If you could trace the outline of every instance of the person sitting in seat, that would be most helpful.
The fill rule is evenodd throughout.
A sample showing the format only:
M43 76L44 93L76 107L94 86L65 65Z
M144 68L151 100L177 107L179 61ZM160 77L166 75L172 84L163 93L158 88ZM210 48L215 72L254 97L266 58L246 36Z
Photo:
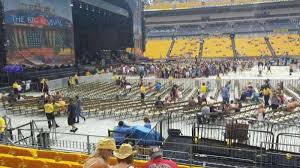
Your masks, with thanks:
M189 98L188 105L189 108L191 109L196 107L197 105L196 100L195 102L194 97L190 97L192 98Z
M145 168L177 168L177 166L175 162L170 160L165 159L163 158L163 154L160 149L159 147L154 147L150 148L150 156L151 160L146 163L144 167Z
M263 121L265 117L265 111L264 104L260 104L257 109L256 114L256 119L259 121Z
M104 139L99 141L96 145L95 153L87 159L83 166L83 168L110 168L110 166L108 164L109 159L113 156L113 151L117 150L116 149L116 144L114 140L112 139L106 138Z
M155 103L155 107L160 110L163 109L164 105L164 102L162 101L160 95L157 99L157 101Z
M117 145L119 145L123 143L124 143L125 138L132 134L133 133L133 129L125 124L123 121L119 121L118 125L113 131L113 137L115 140Z
M209 122L210 112L211 114L210 107L207 105L206 105L202 107L200 112L196 114L198 115L197 116L198 124L202 124L207 123Z
M287 108L287 112L293 112L296 108L297 106L298 108L299 104L296 100L297 99L293 98L289 101L288 100Z
M252 93L251 101L257 103L259 102L259 95L258 91L254 90L253 95Z

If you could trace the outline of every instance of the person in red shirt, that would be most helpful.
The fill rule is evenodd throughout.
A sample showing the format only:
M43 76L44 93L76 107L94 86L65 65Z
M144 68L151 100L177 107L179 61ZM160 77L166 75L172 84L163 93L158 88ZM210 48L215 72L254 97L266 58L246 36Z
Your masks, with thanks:
M163 159L163 155L159 147L154 147L152 148L151 149L150 155L151 159L151 160L146 163L144 167L145 168L177 168L177 164L174 161L170 160Z

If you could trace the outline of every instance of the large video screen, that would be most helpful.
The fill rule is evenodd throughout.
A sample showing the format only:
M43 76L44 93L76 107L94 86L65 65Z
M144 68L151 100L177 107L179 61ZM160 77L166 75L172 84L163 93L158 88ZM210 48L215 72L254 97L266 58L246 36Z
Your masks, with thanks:
M4 0L4 6L5 24L7 39L7 64L15 64L33 67L44 66L70 65L75 63L73 30L72 11L70 5L72 0Z

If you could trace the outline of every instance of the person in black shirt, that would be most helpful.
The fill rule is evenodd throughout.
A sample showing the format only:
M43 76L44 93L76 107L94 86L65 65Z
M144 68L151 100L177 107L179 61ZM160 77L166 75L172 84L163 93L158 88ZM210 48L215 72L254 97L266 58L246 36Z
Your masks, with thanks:
M79 129L75 127L76 120L75 122L76 114L76 107L77 109L76 102L72 99L70 99L70 103L68 107L68 125L72 127L72 130L71 128L70 132L74 132L74 133Z

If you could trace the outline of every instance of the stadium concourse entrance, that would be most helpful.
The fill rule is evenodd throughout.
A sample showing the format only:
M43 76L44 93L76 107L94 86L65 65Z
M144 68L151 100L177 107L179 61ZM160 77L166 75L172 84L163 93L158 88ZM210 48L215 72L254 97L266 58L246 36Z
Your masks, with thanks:
M85 3L85 0L81 1L77 0L73 0L72 9L73 16L74 34L74 41L76 57L76 62L80 65L84 65L92 63L109 64L112 59L117 59L123 51L127 48L131 48L134 46L133 35L133 19L131 11L127 3L123 1L114 1L114 5L109 1L105 2L101 1L105 4L93 4ZM121 9L128 12L128 16L120 14L111 10L112 9Z

